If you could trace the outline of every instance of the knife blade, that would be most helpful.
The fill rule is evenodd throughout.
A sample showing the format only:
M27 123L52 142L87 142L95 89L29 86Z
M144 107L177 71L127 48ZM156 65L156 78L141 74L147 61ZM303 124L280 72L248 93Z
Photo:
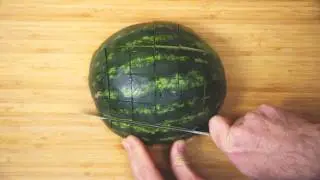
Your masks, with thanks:
M138 122L127 120L122 119L112 120L110 121L108 118L100 116L92 115L90 115L88 116L100 118L105 120L109 120L111 124L113 120L114 122L120 122L127 123L135 125L144 126L150 127L159 128L167 129L176 131L190 133L200 135L209 136L211 135L207 132L195 130L184 128L172 126L165 126L161 125L151 124L140 122Z

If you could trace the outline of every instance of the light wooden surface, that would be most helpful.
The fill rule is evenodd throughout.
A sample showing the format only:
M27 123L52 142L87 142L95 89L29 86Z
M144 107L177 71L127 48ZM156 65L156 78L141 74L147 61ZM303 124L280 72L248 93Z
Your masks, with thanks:
M174 21L190 27L217 49L222 59L226 70L228 81L228 96L221 113L232 118L237 117L263 103L273 104L295 112L316 117L320 117L320 1L316 0L296 1L282 0L204 1L197 0L181 1L158 0L154 1L122 0L111 1L101 0L83 0L79 1L67 0L0 0L0 179L109 179L117 180L132 179L126 155L120 144L120 138L108 130L100 120L87 118L84 113L95 110L87 85L88 66L92 54L102 41L116 31L130 24L154 20L163 20ZM207 137L195 137L188 141L188 158L195 170L208 179L245 179Z

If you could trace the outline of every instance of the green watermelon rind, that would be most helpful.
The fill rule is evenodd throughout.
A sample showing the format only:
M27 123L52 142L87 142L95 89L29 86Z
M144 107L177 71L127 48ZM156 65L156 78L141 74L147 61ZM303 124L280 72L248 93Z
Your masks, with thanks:
M109 120L104 120L107 126L114 132L122 137L126 137L130 134L125 127L129 127L134 130L133 135L137 134L144 142L148 144L161 143L170 143L175 140L180 139L187 138L192 136L192 134L188 133L175 132L171 130L155 128L143 127L138 126L119 122L115 124L111 127ZM148 28L160 25L167 26L176 26L177 24L169 22L152 22L150 23L146 23L133 25L123 29L114 34L105 41L102 44L95 52L92 57L92 60L90 66L89 85L91 92L91 94L94 99L99 91L96 87L99 81L97 75L97 70L96 66L100 67L99 57L106 48L112 49L116 47L112 44L130 32L139 29L148 29ZM218 81L221 81L220 94L219 100L215 106L215 110L208 113L201 121L193 123L194 127L198 126L202 126L208 123L209 118L217 113L221 107L224 99L226 95L226 81L222 64L220 59L217 53L206 43L190 29L184 26L180 26L180 28L193 35L198 43L197 45L203 48L190 48L186 47L186 50L193 50L201 52L209 53L211 58L213 61L210 63L215 63L215 68L219 75L220 76L216 77ZM177 119L173 119L171 124L169 119L163 125L170 125L177 126L181 125L187 128L192 128L192 126L187 127L182 124L185 124ZM95 103L99 111L104 110L100 107L96 99ZM133 47L128 46L123 50L127 50ZM200 59L198 63L203 63ZM144 134L143 136L139 136L139 134ZM117 98L115 95L111 97ZM179 50L182 47L177 47ZM105 77L98 77L103 79ZM166 48L165 46L160 48ZM158 136L157 134L163 134ZM109 58L109 56L104 58ZM116 119L115 117L112 118Z

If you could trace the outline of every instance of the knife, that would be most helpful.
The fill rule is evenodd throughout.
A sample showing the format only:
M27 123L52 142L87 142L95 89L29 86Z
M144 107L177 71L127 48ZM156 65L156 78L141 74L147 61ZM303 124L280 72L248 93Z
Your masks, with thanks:
M185 128L178 127L172 126L167 126L151 124L141 122L137 122L128 120L120 119L116 119L118 120L113 120L115 122L121 122L136 125L149 127L160 128L172 130L182 132L190 133L200 135L210 136L210 134L208 132L193 130ZM104 120L108 120L108 118L100 116L94 115L90 115L88 116L100 118ZM112 119L110 122L111 123L112 123Z

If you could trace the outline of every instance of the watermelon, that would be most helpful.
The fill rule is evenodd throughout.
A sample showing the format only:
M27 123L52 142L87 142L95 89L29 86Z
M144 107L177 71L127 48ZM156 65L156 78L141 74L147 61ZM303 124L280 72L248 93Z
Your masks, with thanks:
M94 53L91 62L89 76L89 85L92 97L101 116L106 117L103 120L108 127L117 134L123 137L134 134L147 144L164 143L170 143L176 140L192 136L192 134L163 128L158 128L128 123L120 120L146 123L156 125L181 127L191 129L197 129L206 126L210 117L218 113L226 94L226 80L223 66L216 52L190 29L181 25L169 22L150 22L130 26L118 31L106 40Z

